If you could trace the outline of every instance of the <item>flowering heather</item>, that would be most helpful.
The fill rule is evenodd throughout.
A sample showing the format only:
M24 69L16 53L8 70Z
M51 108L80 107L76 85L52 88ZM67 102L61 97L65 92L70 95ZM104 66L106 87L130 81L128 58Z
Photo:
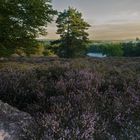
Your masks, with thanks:
M117 140L140 140L140 59L136 58L132 59L128 58L118 59L120 58L92 59L88 58L71 60L64 59L50 60L51 64L48 58L41 61L41 57L37 62L34 57L34 60L11 60L10 66L7 62L0 62L0 100L14 106L23 111L30 113L35 120L38 126L39 135L37 139L42 140ZM23 66L18 62L23 62Z

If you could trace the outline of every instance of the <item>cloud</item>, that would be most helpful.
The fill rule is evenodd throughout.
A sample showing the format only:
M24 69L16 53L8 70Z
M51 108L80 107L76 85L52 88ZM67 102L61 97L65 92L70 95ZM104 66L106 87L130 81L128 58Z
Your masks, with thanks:
M135 39L136 37L140 37L140 22L136 22L138 23L131 23L115 24L110 24L98 25L94 26L94 29L89 30L90 37L91 39L100 40L120 40L131 39Z
M83 15L87 22L92 26L89 31L90 37L90 39L98 39L102 40L106 39L111 40L125 39L139 37L140 35L140 0L85 0L63 0L59 1L57 0L53 0L53 6L60 11L62 11L68 7L70 5L71 5L79 10ZM47 38L58 38L59 36L55 34L57 29L54 23L53 25L49 25L48 30L48 34Z
M101 24L97 25L99 24L94 25L90 28L88 32L89 32L89 35L90 39L95 40L120 40L131 39L135 39L136 37L140 37L140 20L139 22L135 22L131 21L127 22L123 20L122 21L118 21L118 22L115 21L104 24ZM45 37L43 38L52 39L58 39L59 37L60 36L56 34L57 27L56 29L56 27L54 23L53 25L49 25L48 30L48 35Z

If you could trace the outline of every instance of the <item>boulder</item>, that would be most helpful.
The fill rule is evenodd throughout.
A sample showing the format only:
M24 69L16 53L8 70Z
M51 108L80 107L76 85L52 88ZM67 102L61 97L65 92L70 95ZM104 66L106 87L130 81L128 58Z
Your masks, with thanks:
M38 135L38 129L36 123L32 117L28 113L22 112L17 109L14 108L7 104L0 101L0 140L39 140Z

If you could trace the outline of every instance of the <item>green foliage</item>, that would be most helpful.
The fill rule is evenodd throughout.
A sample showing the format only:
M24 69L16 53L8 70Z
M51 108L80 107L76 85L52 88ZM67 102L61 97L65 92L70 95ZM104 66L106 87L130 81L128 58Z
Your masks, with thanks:
M130 42L126 43L124 43L123 46L124 56L128 56L127 57L129 56L132 57L136 56L140 56L140 42L136 43Z
M123 56L122 44L114 43L112 43L108 44L110 43L104 44L106 43L102 44L103 43L99 44L101 43L97 44L94 44L90 46L88 51L91 52L102 53L108 56Z
M12 54L14 53L14 49L12 48L8 48L4 46L0 43L0 56L7 57L8 57Z
M43 56L44 51L45 49L43 44L42 43L38 43L40 44L36 47L36 51L35 55L39 56Z
M99 43L91 44L89 47L88 52L102 53L107 55L108 56L119 56L132 57L136 57L140 56L140 42L137 40L136 42L120 43Z
M104 49L104 53L108 56L123 56L123 52L121 44L110 44L106 45L106 47Z
M4 49L0 52L0 56L5 56L13 54L16 49L20 49L29 55L30 53L34 53L35 52L34 47L36 43L35 38L40 34L46 34L45 30L48 23L52 21L53 16L56 12L52 9L51 0L0 0L0 48ZM8 54L3 52L7 51L8 49Z
M55 56L55 51L54 52L55 48L54 50L54 46L51 45L50 41L45 41L44 43L43 41L44 48L43 55L46 56Z
M50 50L45 50L43 53L44 56L55 56L55 54Z
M86 49L86 46L88 42L88 33L86 31L90 26L87 22L86 23L82 17L82 14L75 9L69 7L69 9L68 10L64 10L64 12L60 12L56 21L58 29L57 32L58 35L59 33L61 38L60 40L55 43L57 43L59 44L59 48L57 52L60 57L74 57L79 56L83 54L84 54L84 50Z

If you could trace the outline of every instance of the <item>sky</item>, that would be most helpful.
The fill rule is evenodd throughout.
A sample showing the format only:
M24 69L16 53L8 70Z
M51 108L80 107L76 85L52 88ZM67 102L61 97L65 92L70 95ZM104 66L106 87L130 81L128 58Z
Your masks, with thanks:
M84 18L91 26L88 32L89 32L89 38L93 40L118 40L135 39L136 37L140 37L140 0L52 0L52 2L53 8L59 11L62 11L70 6L75 8L82 13ZM48 26L48 38L50 39L54 39L58 38L58 35L56 35L56 28L54 23Z

